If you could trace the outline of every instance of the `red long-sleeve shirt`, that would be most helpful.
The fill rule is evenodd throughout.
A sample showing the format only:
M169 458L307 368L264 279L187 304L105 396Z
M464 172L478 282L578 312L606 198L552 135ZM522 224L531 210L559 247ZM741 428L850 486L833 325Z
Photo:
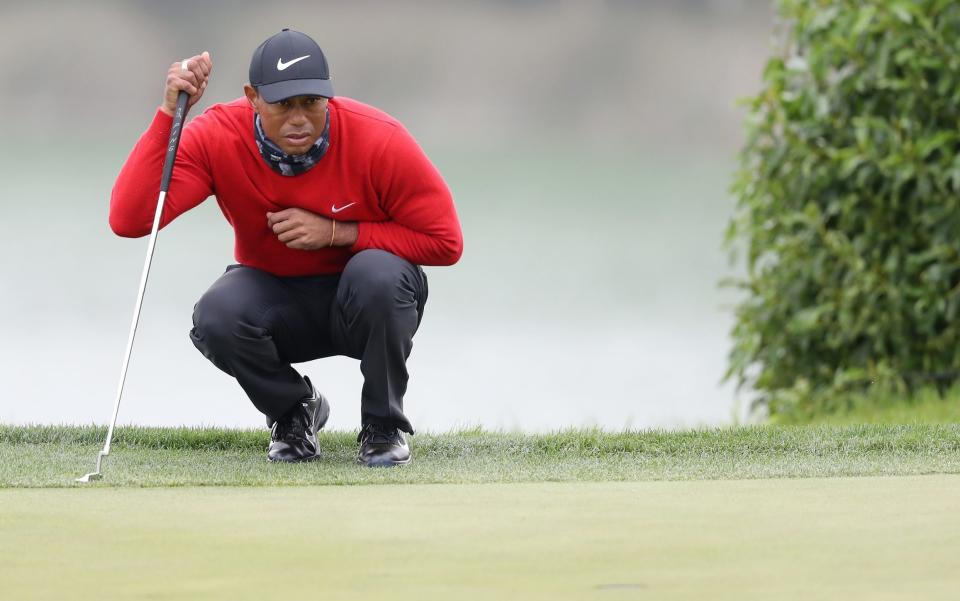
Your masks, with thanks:
M353 253L369 248L384 249L419 265L449 265L457 262L462 252L462 234L451 193L434 165L399 121L372 107L344 97L330 99L330 147L323 157L311 170L296 176L284 176L271 169L260 155L253 134L253 109L244 98L210 107L184 126L172 178L162 213L161 228L213 194L235 233L235 258L239 263L283 276L340 273ZM150 233L159 190L162 165L173 118L158 110L150 126L137 142L116 180L111 197L109 225L119 236L138 237ZM336 220L358 222L358 239L352 247L325 248L312 251L289 249L268 227L266 213L296 207Z

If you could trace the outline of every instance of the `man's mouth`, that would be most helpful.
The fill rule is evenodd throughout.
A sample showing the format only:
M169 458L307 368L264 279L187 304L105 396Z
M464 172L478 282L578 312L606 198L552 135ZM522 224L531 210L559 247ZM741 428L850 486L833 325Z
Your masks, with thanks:
M293 145L297 145L302 144L308 140L310 136L306 133L291 133L284 136L284 137L289 143Z

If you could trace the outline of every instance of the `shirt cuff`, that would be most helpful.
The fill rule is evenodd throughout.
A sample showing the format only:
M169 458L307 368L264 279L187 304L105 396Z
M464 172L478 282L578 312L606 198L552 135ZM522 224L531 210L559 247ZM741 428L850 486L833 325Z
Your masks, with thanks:
M369 248L370 228L373 224L369 222L357 222L357 238L353 245L350 247L350 251L354 253L358 252L367 248Z

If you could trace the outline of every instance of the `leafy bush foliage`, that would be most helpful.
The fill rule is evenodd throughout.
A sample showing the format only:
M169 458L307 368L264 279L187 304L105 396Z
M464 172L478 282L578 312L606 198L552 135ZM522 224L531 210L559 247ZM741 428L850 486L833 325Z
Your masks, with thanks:
M728 376L753 389L772 415L830 413L836 400L872 384L907 393L914 386L949 386L960 374L960 78L960 3L955 0L780 0L783 47L766 65L761 93L749 100L748 137L733 188L739 205L728 231L728 243L746 252L746 275L735 283L746 292L737 308Z

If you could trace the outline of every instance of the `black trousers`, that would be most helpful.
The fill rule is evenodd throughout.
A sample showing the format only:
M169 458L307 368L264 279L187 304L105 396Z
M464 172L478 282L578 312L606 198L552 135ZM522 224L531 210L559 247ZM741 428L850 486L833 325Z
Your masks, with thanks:
M197 349L220 369L235 378L258 410L266 415L268 423L280 418L311 391L291 364L340 354L359 359L364 381L361 393L361 423L379 423L413 433L413 428L403 412L403 399L408 381L406 362L412 348L412 339L421 321L428 293L427 279L421 268L384 250L364 250L352 257L341 274L282 278L251 267L232 264L195 305L190 336Z

